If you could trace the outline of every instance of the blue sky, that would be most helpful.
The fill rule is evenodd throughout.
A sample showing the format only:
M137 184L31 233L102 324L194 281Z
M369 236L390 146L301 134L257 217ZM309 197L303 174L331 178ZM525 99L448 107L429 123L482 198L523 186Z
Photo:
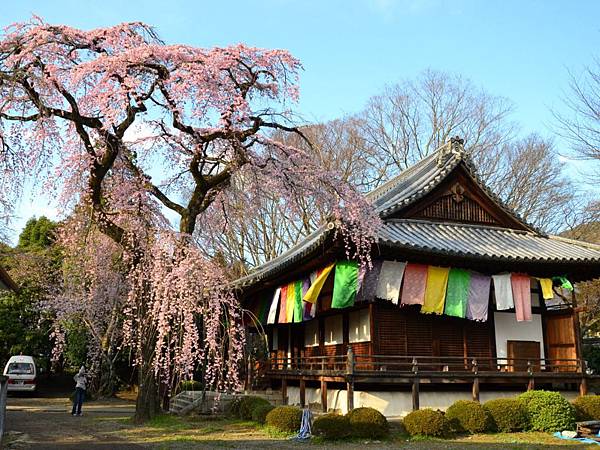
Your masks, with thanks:
M397 0L255 0L249 1L111 0L93 1L77 0L21 1L0 10L0 26L27 19L34 13L53 23L63 23L87 29L127 21L142 21L155 26L163 39L170 43L183 43L206 47L242 42L261 47L288 49L303 62L304 68L300 81L301 99L298 110L308 121L326 120L359 111L370 96L376 94L387 84L406 78L413 78L426 68L431 68L461 74L493 94L509 98L515 105L514 120L521 124L522 133L536 132L551 136L551 108L560 109L562 96L568 84L568 70L578 72L595 57L600 57L600 1L553 1ZM53 214L54 209L38 199L25 198L19 206L14 228L18 231L26 219L35 214ZM562 141L556 140L560 151L568 152Z

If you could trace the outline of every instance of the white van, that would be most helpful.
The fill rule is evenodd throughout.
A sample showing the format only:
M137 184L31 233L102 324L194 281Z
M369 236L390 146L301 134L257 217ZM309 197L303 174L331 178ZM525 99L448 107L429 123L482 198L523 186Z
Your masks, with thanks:
M37 373L35 363L33 357L29 356L20 355L18 356L12 356L6 365L3 374L9 378L7 386L8 391L33 392L36 390L36 377Z

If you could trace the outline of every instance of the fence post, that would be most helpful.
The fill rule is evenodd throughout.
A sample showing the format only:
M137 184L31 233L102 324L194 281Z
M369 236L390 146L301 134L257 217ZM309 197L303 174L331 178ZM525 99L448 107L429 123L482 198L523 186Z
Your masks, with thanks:
M413 411L419 410L419 388L418 365L417 358L413 358L412 365L413 378L412 385L412 405Z

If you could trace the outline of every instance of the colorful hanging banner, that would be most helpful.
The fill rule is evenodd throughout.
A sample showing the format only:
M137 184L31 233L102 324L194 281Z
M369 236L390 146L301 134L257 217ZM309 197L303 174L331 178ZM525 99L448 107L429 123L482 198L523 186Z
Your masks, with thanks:
M490 295L491 277L486 275L480 274L475 272L471 272L466 315L467 319L484 322L487 321L488 315L488 308Z
M425 296L424 303L421 309L421 313L426 313L443 314L444 310L444 304L449 272L449 268L433 266L429 266L427 274L427 283L425 291Z
M494 284L494 290L497 310L505 310L514 308L514 302L512 290L511 275L510 273L506 273L502 274L498 274L492 276Z
M335 269L334 284L331 307L337 309L349 307L354 305L354 301L358 290L358 266L356 261L341 261L336 263Z
M539 278L538 281L539 281L542 293L542 296L544 300L549 300L554 298L553 285L552 279L548 278Z
M375 295L378 298L385 299L393 302L394 304L398 304L401 286L406 264L405 262L389 261L383 261Z
M288 286L286 285L281 287L280 302L279 315L278 319L278 323L287 323L287 292Z
M294 298L294 306L293 321L296 323L303 321L303 299L302 301L303 293L302 291L303 281L299 280L294 283L294 288L295 293Z
M561 287L566 290L573 291L573 287L571 283L566 277L562 276L556 276L552 278L554 284L555 284Z
M277 288L275 291L268 315L267 324L275 324L275 323L281 291L281 288Z
M296 303L295 298L296 291L295 286L295 282L292 282L287 285L287 289L286 294L287 292L286 305L286 323L292 323L294 314L295 304Z
M370 270L366 270L363 279L362 283L360 285L355 301L357 303L369 301L373 301L374 299L378 283L379 276L382 266L382 260L376 260L372 262L372 267Z
M530 277L525 274L521 274L513 273L511 276L511 280L514 303L515 307L516 319L519 322L532 320L532 314Z
M469 271L462 269L451 268L449 272L445 304L444 314L457 317L464 318L466 314L468 301L470 283L471 275Z
M423 305L425 296L425 291L427 283L428 269L427 265L408 263L405 268L404 275L404 281L402 289L401 301L401 305Z
M311 285L306 294L304 295L303 300L310 303L316 303L319 295L323 286L329 275L335 266L335 263L332 263L324 268L319 274L315 280Z

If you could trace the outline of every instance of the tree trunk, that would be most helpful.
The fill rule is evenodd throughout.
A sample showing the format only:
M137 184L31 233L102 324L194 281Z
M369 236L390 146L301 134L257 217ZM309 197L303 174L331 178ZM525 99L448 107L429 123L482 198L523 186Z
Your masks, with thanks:
M136 409L134 419L135 423L142 423L147 421L154 417L160 410L158 388L152 366L145 361L144 361L138 371L138 383L139 381L138 393L136 401Z
M160 410L160 401L158 385L156 380L152 363L153 359L154 343L150 336L155 335L152 331L153 327L150 324L141 322L145 325L143 345L141 358L142 360L138 369L138 393L136 401L136 410L134 420L137 423L143 423L154 417Z

